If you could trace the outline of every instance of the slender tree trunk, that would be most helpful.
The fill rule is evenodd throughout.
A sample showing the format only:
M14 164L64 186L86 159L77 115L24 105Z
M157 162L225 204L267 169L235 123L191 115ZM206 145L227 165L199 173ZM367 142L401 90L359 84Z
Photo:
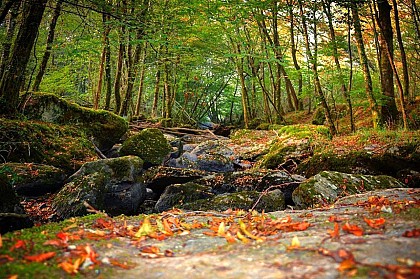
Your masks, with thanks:
M147 45L145 44L143 49L142 60L141 58L142 63L140 73L139 82L139 86L138 90L136 106L135 111L135 115L139 116L140 115L141 103L143 98L144 84L145 74L146 66L145 68L145 63L147 52Z
M110 45L109 34L111 30L108 21L110 20L110 16L108 13L106 16L106 26L108 35L105 38L105 84L106 88L105 105L105 110L109 110L110 108L112 92L112 88L111 69L111 50Z
M156 71L155 80L154 99L153 97L152 113L151 111L152 117L156 117L157 116L157 112L159 100L160 82L161 70L160 72L159 65L158 66L158 70Z
M394 19L396 28L397 38L398 43L401 56L401 61L403 70L404 92L404 96L407 97L409 96L409 79L408 66L405 49L404 46L401 32L399 16L397 1L396 0L392 0L393 5Z
M47 0L33 0L24 4L24 17L15 41L13 51L11 55L10 61L3 75L0 85L0 107L4 107L0 111L2 111L6 114L15 115L18 109L19 95L19 91L24 80L24 75L31 53L31 51L38 33L38 29L41 22L46 5Z
M12 6L15 4L20 4L21 0L9 0L2 4L0 0L0 8L2 8L2 10L0 14L0 24L2 24L6 17L10 9L12 9Z
M378 13L376 17L380 32L379 40L380 44L380 61L381 87L384 98L381 107L381 120L383 124L387 123L392 125L398 119L398 112L395 101L394 86L394 78L392 66L388 57L388 50L391 55L391 60L393 60L393 33L390 14L391 8L387 0L378 0L377 5Z
M52 45L54 41L55 32L55 28L59 17L61 13L62 6L63 0L58 0L56 6L54 10L53 16L49 26L49 31L47 39L46 48L36 77L32 88L33 91L38 91L41 82L47 66L49 58L51 54Z
M9 62L10 51L12 46L13 37L15 33L16 21L18 15L20 3L20 1L17 1L10 9L9 17L8 18L6 23L7 27L6 36L3 43L2 44L2 49L3 49L1 57L0 72L0 81L1 81L4 71Z
M114 111L117 115L120 111L121 105L121 98L122 76L122 71L124 60L125 46L124 37L126 29L123 22L120 29L119 38L119 49L118 53L116 73L115 74L114 89L115 107ZM121 3L121 10L123 14L125 14L127 10L127 2L126 0L122 0ZM117 1L117 8L119 8L120 3L121 2Z
M303 1L299 0L299 5L302 18L302 24L303 32L305 39L305 44L308 58L311 64L311 68L314 75L315 89L316 93L317 93L323 107L325 111L325 115L328 126L331 134L334 135L338 132L337 131L332 118L331 113L322 89L319 78L316 60L311 51L310 46L308 31L306 21L303 10L302 2Z
M365 48L363 40L358 8L356 4L351 5L351 11L352 13L355 36L360 59L364 76L365 84L365 90L367 98L368 99L372 116L372 120L374 129L377 129L380 125L380 114L378 106L373 94L372 81L369 68L367 54L366 56Z
M341 91L344 98L346 100L349 114L351 131L354 132L355 130L355 126L354 122L352 104L350 96L345 84L344 79L339 60L339 57L335 32L333 25L333 22L331 10L331 0L323 0L322 3L324 12L327 17L330 37L332 43L334 60L336 68L338 72L339 77L339 81L341 85Z

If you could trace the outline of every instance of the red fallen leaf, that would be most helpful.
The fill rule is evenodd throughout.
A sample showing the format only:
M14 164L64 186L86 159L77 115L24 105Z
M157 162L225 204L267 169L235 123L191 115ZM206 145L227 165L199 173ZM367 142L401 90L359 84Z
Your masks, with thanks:
M164 255L167 257L174 257L175 255L175 253L171 250L168 249L164 251Z
M0 233L0 248L2 248L3 244L2 237Z
M25 259L32 262L43 262L55 256L57 254L54 252L46 252L48 253L36 254L38 255L25 256L24 259Z
M96 220L94 226L100 228L112 230L114 229L114 223L112 221L108 221L102 218L100 218Z
M330 216L329 217L329 222L340 222L344 220L345 220L345 219L338 216L332 215Z
M50 245L60 247L66 247L69 245L66 242L59 239L53 239L52 240L48 240L42 244L45 245Z
M363 229L360 227L356 225L351 225L348 223L346 223L346 224L342 226L343 231L345 231L354 235L358 236L362 236L363 234Z
M405 231L402 236L406 237L415 238L416 238L420 237L420 229L416 229L418 228L414 229L410 231Z
M84 259L82 258L77 258L73 264L70 260L68 261L62 262L57 265L69 274L73 275L77 273L80 266L83 263Z
M385 223L385 219L383 218L373 219L369 219L365 217L364 216L364 221L371 227L377 229L383 227Z
M329 230L327 231L331 238L339 238L340 233L339 232L339 226L337 222L335 222L334 229L335 230Z
M9 249L10 251L11 252L16 249L25 249L26 247L26 242L23 240L19 240Z
M132 266L130 266L124 263L121 263L115 259L110 258L109 261L111 265L112 263L112 265L120 267L124 269L130 269L134 267Z
M356 263L355 263L354 259L350 258L349 259L345 259L345 260L341 262L338 268L339 271L343 271L351 269L355 266Z
M306 222L302 222L302 223L291 224L293 225L291 226L293 230L300 231L306 230L309 226L310 228L310 223Z

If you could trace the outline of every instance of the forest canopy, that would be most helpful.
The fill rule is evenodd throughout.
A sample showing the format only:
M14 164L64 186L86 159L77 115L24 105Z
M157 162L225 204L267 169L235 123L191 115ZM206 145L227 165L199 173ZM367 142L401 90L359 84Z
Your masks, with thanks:
M355 109L362 107L369 112L372 127L396 127L413 128L418 116L409 114L406 109L419 98L420 38L420 23L419 2L415 0L362 0L358 1L334 0L247 0L218 1L210 0L121 0L1 0L0 5L0 113L11 117L24 108L25 102L19 98L21 93L37 91L50 92L88 107L108 110L130 119L141 118L163 119L169 122L195 125L206 122L241 125L252 128L256 123L283 123L285 113L293 111L313 111L320 107L331 134L339 132L335 123L340 111L344 111L352 131L357 128L353 120Z

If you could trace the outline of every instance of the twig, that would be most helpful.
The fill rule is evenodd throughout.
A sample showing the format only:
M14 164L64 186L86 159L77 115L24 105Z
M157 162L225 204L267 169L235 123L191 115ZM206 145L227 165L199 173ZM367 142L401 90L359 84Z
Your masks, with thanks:
M107 158L95 144L92 136L90 139L90 140L92 144L94 147L95 151L97 154L99 158L103 159L107 159Z
M104 216L109 217L109 215L104 212L100 211L96 209L87 202L85 201L83 201L83 205L86 207L88 212L92 213L106 215Z
M0 213L0 217L4 218L5 217L23 218L27 218L29 216L26 214L10 213Z

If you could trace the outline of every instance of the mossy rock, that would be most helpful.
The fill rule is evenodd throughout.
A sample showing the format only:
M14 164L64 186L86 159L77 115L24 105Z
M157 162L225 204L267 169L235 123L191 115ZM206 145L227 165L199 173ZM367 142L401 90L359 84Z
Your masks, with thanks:
M312 124L317 125L324 125L325 121L326 121L325 112L324 108L320 107L318 107L315 111L312 118Z
M139 206L144 200L146 195L146 189L144 185L140 180L142 171L143 161L139 158L135 156L126 156L124 157L100 160L84 164L79 171L70 177L64 187L58 192L53 201L53 206L60 217L65 219L74 216L82 216L88 213L86 209L85 202L99 210L103 210L109 214L114 215L124 214L129 215L136 214Z
M27 121L11 120L0 118L0 158L6 162L31 163L37 163L49 165L63 169L68 173L72 173L81 167L83 163L94 160L97 156L95 152L93 144L86 138L85 134L75 127L67 126L59 126L54 124L34 121Z
M250 210L256 203L255 210L269 212L283 210L285 209L285 202L283 193L279 190L275 190L264 194L256 191L244 191L233 193L229 193L218 195L213 198L202 199L182 205L181 208L189 210L204 210L225 211L229 209L239 209ZM261 196L260 200L257 199Z
M174 207L178 208L182 208L185 203L189 203L204 199L212 198L214 195L211 191L211 187L201 185L193 182L189 182L184 184L179 184L169 185L159 199L155 206L155 210L158 212L168 210Z
M13 186L13 188L19 196L39 196L48 193L54 192L58 190L62 187L67 176L65 172L58 168L51 166L41 164L25 163L6 163L4 164L0 164L0 173L4 173L9 181Z
M123 144L120 150L120 155L134 155L140 157L144 161L145 165L158 165L162 164L164 160L169 154L172 150L171 146L165 138L162 132L158 129L154 128L145 129L133 136L127 139Z
M354 194L356 194L379 189L402 188L406 186L393 177L382 175L377 176L365 175L356 175L330 171L323 171L302 183L296 188L292 194L292 198L295 204L300 208L318 207L334 203L338 198Z
M40 120L46 122L58 124L73 125L82 129L88 137L93 137L95 143L100 150L105 151L110 149L115 143L119 142L121 138L128 130L128 122L121 117L104 110L96 110L85 108L70 102L53 94L41 93L31 93L22 97L26 100L24 114L28 119L35 120Z

